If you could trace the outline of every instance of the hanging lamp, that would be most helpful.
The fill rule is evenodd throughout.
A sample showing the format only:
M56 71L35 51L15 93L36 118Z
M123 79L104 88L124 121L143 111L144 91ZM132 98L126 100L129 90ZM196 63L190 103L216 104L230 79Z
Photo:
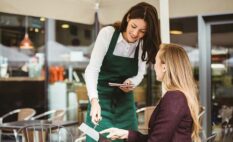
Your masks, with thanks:
M20 46L21 49L33 49L33 47L34 49L33 44L29 37L28 32L28 18L26 15L25 24L25 35L23 40L21 41Z

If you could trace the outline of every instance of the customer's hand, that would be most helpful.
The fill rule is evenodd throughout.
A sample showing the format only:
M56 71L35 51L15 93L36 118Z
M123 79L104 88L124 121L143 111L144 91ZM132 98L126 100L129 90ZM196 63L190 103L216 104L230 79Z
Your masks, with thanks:
M126 93L131 91L135 88L134 87L131 81L131 80L127 79L128 80L124 81L123 85L124 83L124 86L120 86L119 88Z
M101 116L101 108L99 104L99 102L97 98L93 98L91 101L91 109L90 114L92 122L94 125L98 125L99 121L102 119Z
M128 134L129 134L128 130L121 129L117 128L108 128L110 129L106 129L100 132L100 134L109 133L107 136L107 138L110 138L111 140L122 139L127 139L128 138Z

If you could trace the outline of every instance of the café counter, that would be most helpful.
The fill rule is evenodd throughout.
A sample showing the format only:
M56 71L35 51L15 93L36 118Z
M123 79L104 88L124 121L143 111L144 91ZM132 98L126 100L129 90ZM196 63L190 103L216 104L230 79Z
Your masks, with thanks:
M0 116L1 116L8 112L18 108L22 108L29 107L34 108L37 112L38 113L43 112L47 110L47 102L45 79L42 77L37 78L21 77L10 77L8 78L0 78L0 98L1 96L0 103Z

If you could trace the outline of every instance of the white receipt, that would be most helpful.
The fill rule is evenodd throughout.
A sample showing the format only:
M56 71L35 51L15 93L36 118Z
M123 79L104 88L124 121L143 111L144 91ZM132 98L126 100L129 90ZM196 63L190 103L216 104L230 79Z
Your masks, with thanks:
M98 132L84 123L82 123L79 127L80 130L89 136L96 141L98 141L100 136Z

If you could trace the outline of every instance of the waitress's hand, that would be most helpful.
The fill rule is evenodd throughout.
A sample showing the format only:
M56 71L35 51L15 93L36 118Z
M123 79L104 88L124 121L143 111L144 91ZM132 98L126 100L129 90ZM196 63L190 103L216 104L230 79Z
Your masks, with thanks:
M90 114L92 122L94 125L98 125L99 121L102 119L101 116L101 108L99 104L99 100L97 98L93 98L91 101L91 109Z
M100 134L109 133L107 136L107 138L110 138L111 140L122 139L128 139L129 131L127 130L116 128L108 128L110 129L106 129L100 132Z
M124 86L120 86L119 88L126 93L131 91L135 88L134 87L132 84L131 80L127 79L126 82L125 80L123 84L126 84Z

